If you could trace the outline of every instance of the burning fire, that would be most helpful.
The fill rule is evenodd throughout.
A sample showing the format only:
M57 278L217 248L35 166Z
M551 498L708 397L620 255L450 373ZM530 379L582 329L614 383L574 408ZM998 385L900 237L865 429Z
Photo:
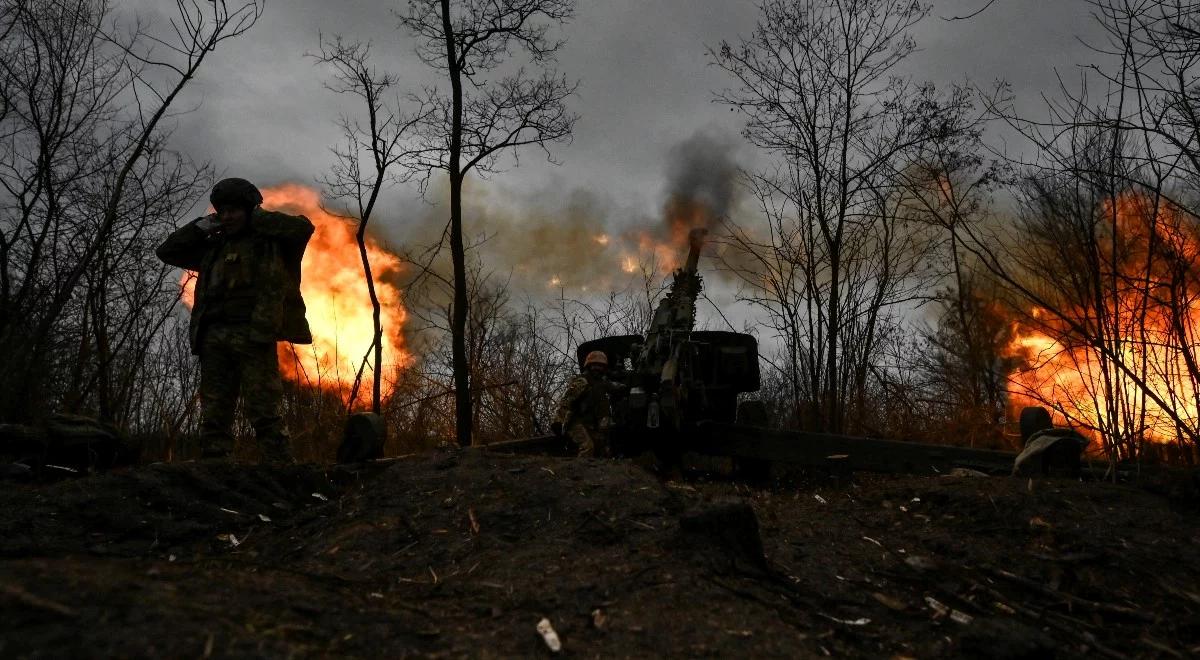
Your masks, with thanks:
M1107 213L1112 233L1106 244L1101 280L1106 283L1105 302L1061 310L1058 318L1034 308L1028 324L1019 324L1008 347L1009 355L1022 356L1028 365L1009 376L1016 405L1049 404L1070 421L1121 442L1143 439L1156 442L1172 442L1200 424L1200 373L1193 358L1200 358L1200 251L1200 229L1191 215L1166 207L1155 208L1148 200L1131 195L1120 199L1114 212ZM1070 324L1089 328L1090 338L1081 338Z
M373 332L372 311L352 223L321 210L317 191L298 184L284 184L262 190L264 208L306 216L314 223L315 230L303 258L301 291L307 308L306 314L313 336L312 346L301 346L284 343L278 345L281 373L288 381L317 387L340 394L345 401L349 399L357 373L372 344ZM383 356L381 394L386 399L392 391L398 370L411 363L412 357L405 349L402 332L407 313L401 305L400 291L393 283L402 270L400 259L368 236L367 251L381 308ZM372 359L364 370L355 403L368 405L373 382ZM185 303L191 308L195 278L192 273L184 273L181 283Z
M689 246L688 235L693 228L708 227L712 224L711 214L706 206L695 201L674 199L665 207L666 221L665 227L654 231L639 229L629 231L615 239L604 233L595 239L601 246L613 248L617 268L628 275L646 269L659 273L668 273L682 265Z

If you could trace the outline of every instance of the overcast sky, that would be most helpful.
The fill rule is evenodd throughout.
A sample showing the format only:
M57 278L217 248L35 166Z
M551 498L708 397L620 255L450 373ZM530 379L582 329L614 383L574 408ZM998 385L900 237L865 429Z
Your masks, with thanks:
M548 163L537 149L524 152L520 166L473 185L465 219L468 234L489 233L488 267L512 276L513 294L576 296L621 286L607 275L616 270L605 258L587 259L596 248L586 238L593 230L623 233L658 225L668 188L671 150L701 132L729 146L732 161L749 166L762 157L740 139L741 118L713 101L713 92L729 85L727 74L709 64L705 48L752 33L759 12L752 0L578 0L576 18L563 30L566 43L558 56L558 69L581 84L571 107L580 115L572 143L553 149L560 166ZM399 30L391 10L400 0L266 0L266 13L245 37L225 44L202 69L180 105L198 108L176 119L174 145L195 159L212 162L220 176L242 176L264 186L291 181L313 186L332 163L328 148L339 140L338 114L361 112L354 99L333 94L321 86L329 74L304 54L316 50L320 33L371 42L375 63L400 78L402 87L415 89L433 75L412 54L413 43ZM1060 75L1071 81L1096 57L1079 40L1098 38L1086 0L998 0L972 20L942 20L978 11L988 0L935 0L932 14L914 32L920 48L897 73L943 86L967 81L986 88L999 78L1010 82L1021 112L1033 118L1044 112L1042 94L1054 97ZM408 188L390 190L378 209L375 224L388 244L430 242L444 225L446 213ZM699 307L701 322L720 328L728 318L739 328L754 317L737 302L733 284L713 276L705 286L709 301ZM159 16L160 27L175 4L169 0L128 0L121 5ZM1002 126L988 134L1011 153L1023 149ZM753 209L732 210L744 222Z
M554 149L561 166L548 165L537 151L527 151L520 167L495 177L490 184L526 197L584 189L622 208L654 213L661 203L669 148L699 131L736 135L741 126L738 115L712 102L712 92L728 84L724 73L709 65L704 48L751 32L758 14L753 2L745 0L590 0L578 3L577 17L564 29L567 42L558 59L559 69L581 83L572 107L581 115L572 144ZM268 0L264 17L244 38L226 44L202 70L190 91L191 102L202 101L200 109L177 120L176 145L194 157L212 161L223 174L242 176L266 185L290 180L310 184L330 166L328 147L339 138L334 122L339 112L358 111L350 98L335 95L320 86L326 74L303 54L316 48L320 32L371 41L379 65L398 74L403 84L416 85L428 74L411 54L412 43L398 30L390 9L398 3L367 0ZM1092 31L1086 3L1080 0L998 0L979 16L967 21L944 21L941 17L967 14L981 7L987 0L940 0L917 33L921 50L904 65L908 76L941 84L971 80L983 85L1001 77L1010 81L1025 107L1036 112L1042 91L1054 91L1056 68L1069 76L1092 55L1077 41L1076 35ZM392 206L405 206L412 192L396 191ZM163 8L167 0L141 0L144 6ZM743 162L755 156L746 146L737 155Z

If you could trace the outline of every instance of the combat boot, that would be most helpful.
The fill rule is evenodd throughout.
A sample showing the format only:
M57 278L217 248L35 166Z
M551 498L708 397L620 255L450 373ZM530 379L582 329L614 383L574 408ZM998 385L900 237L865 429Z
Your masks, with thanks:
M201 449L199 461L206 463L231 463L233 452L233 437L223 434L204 434L200 438Z
M290 438L284 434L278 434L258 440L262 464L278 466L297 464L291 451L290 444Z

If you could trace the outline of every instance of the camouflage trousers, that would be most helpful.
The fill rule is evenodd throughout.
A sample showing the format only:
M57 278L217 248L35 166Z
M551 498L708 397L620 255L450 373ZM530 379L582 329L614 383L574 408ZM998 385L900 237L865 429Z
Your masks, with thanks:
M611 453L608 441L608 434L607 429L591 427L579 422L570 425L566 432L577 448L579 457L610 457Z
M290 440L280 412L283 391L275 342L258 342L250 340L248 327L217 325L205 329L200 350L201 372L200 396L201 406L201 432L202 454L206 457L230 457L234 448L233 426L237 401L241 398L244 415L252 424L263 458L269 462L291 462Z

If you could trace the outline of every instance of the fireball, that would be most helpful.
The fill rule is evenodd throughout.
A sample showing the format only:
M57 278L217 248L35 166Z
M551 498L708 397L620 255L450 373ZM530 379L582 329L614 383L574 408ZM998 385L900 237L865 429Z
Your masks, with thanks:
M1009 376L1016 405L1048 404L1073 424L1100 431L1111 438L1172 442L1180 437L1179 422L1194 430L1200 419L1200 384L1192 358L1200 353L1200 305L1200 285L1194 273L1200 242L1193 219L1169 207L1158 207L1135 195L1126 195L1111 212L1114 252L1103 255L1106 267L1116 269L1104 276L1111 284L1102 309L1066 309L1063 315L1079 326L1100 327L1103 351L1095 344L1077 340L1061 319L1056 323L1044 310L1032 309L1029 314L1038 329L1017 326L1007 354L1023 357L1027 366Z
M374 378L380 377L382 397L390 396L399 370L410 364L413 358L405 349L402 332L407 313L401 303L401 292L395 283L403 269L401 260L368 235L367 254L381 307L383 362L380 375L373 373L373 328L372 309L355 236L355 222L329 214L322 209L317 191L298 184L283 184L262 189L264 208L306 216L316 226L303 257L301 290L307 309L306 314L313 336L311 347L280 342L278 349L281 373L287 381L338 393L348 404L360 367L363 374L354 403L364 405L369 402ZM185 272L181 280L184 301L190 308L193 300L194 274Z

